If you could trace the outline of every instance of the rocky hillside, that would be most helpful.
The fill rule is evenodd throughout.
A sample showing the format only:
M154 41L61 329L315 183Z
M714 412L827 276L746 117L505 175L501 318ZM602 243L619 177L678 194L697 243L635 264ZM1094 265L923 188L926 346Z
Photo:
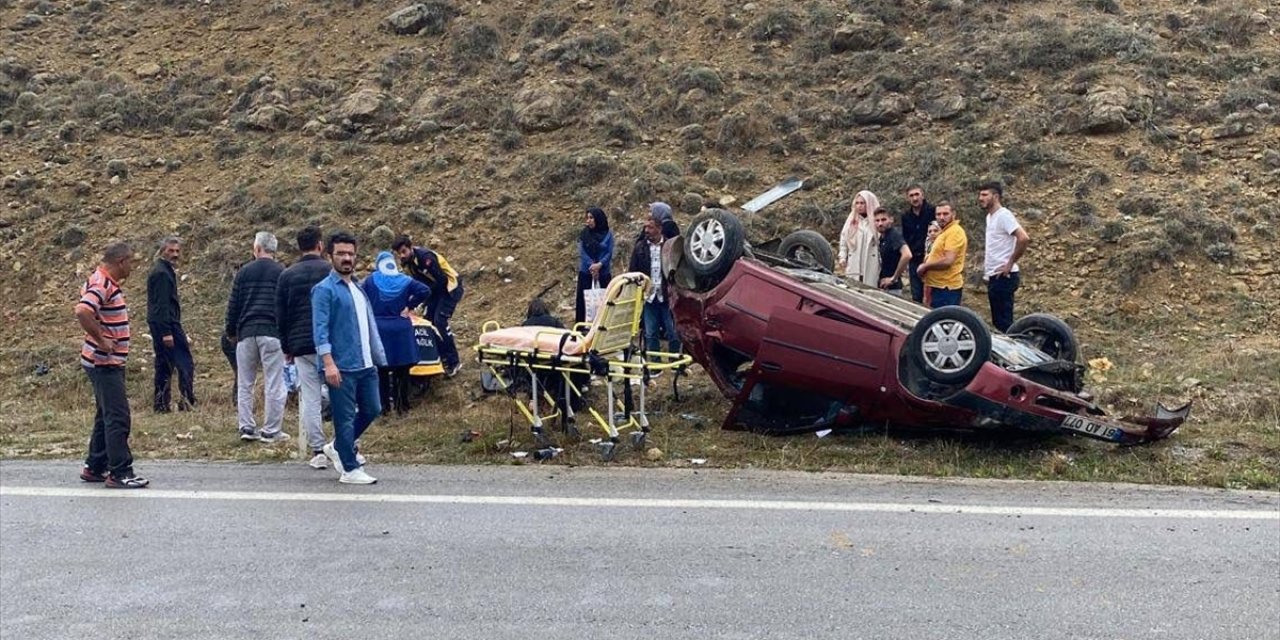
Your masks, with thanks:
M1065 315L1085 335L1087 352L1132 372L1195 376L1199 385L1225 344L1249 361L1250 411L1276 411L1277 338L1276 231L1280 194L1280 15L1268 0L836 0L725 2L706 0L426 0L0 0L0 213L7 323L6 374L29 374L31 366L72 367L76 332L68 313L73 290L109 239L126 238L148 247L165 233L187 239L183 295L192 330L210 360L230 277L258 229L275 230L285 245L303 224L349 228L379 247L401 230L442 250L470 282L457 327L468 342L485 318L513 319L532 289L572 277L575 238L584 206L599 204L627 226L650 200L669 200L687 218L706 197L739 204L789 175L806 178L806 189L769 208L754 233L764 236L805 225L835 238L854 192L867 187L897 207L908 184L921 182L930 196L961 202L962 223L980 230L973 188L980 179L1001 178L1035 242L1025 260L1023 305ZM141 277L130 286L136 305L143 302ZM972 289L970 306L985 308L983 291ZM572 288L562 285L550 296L570 301ZM16 383L3 391L15 399L28 387Z

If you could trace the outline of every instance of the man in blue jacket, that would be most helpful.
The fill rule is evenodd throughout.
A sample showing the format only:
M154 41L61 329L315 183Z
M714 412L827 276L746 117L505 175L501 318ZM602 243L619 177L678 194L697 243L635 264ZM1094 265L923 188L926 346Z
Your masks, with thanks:
M355 448L355 442L381 413L380 396L376 366L386 366L386 359L371 305L352 277L356 262L357 240L349 233L339 232L329 237L326 247L333 269L327 277L316 284L311 293L313 336L316 350L329 389L335 436L334 442L323 445L323 450L340 474L339 482L349 484L372 484L378 481L364 470Z

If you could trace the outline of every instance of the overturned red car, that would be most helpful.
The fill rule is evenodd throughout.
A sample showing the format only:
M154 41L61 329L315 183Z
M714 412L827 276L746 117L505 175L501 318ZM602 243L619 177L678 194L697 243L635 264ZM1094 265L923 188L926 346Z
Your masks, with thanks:
M1154 416L1110 417L1083 389L1085 367L1076 362L1078 346L1069 325L1048 314L1031 314L1016 321L1005 335L992 331L978 315L961 306L933 310L825 272L822 266L804 265L752 249L745 241L741 223L731 212L715 209L703 212L690 223L684 236L667 243L664 268L673 285L670 297L678 331L686 349L734 404L722 427L780 435L860 424L949 429L1008 428L1077 434L1121 444L1137 444L1167 438L1185 421L1190 405L1171 410L1159 404Z

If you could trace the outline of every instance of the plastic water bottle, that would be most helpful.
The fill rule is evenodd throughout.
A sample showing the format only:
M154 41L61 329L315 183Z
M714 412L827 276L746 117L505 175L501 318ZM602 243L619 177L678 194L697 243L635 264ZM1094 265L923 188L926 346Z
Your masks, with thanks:
M292 392L297 391L300 385L300 382L296 365L295 363L289 363L284 366L284 380L287 391Z

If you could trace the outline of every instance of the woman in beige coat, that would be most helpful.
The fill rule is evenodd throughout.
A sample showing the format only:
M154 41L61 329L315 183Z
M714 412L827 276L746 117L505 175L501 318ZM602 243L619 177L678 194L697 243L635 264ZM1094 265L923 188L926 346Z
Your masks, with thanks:
M843 274L847 278L873 287L877 286L880 264L875 226L870 214L881 206L876 194L864 189L855 196L850 213L842 229L838 246L837 273Z

